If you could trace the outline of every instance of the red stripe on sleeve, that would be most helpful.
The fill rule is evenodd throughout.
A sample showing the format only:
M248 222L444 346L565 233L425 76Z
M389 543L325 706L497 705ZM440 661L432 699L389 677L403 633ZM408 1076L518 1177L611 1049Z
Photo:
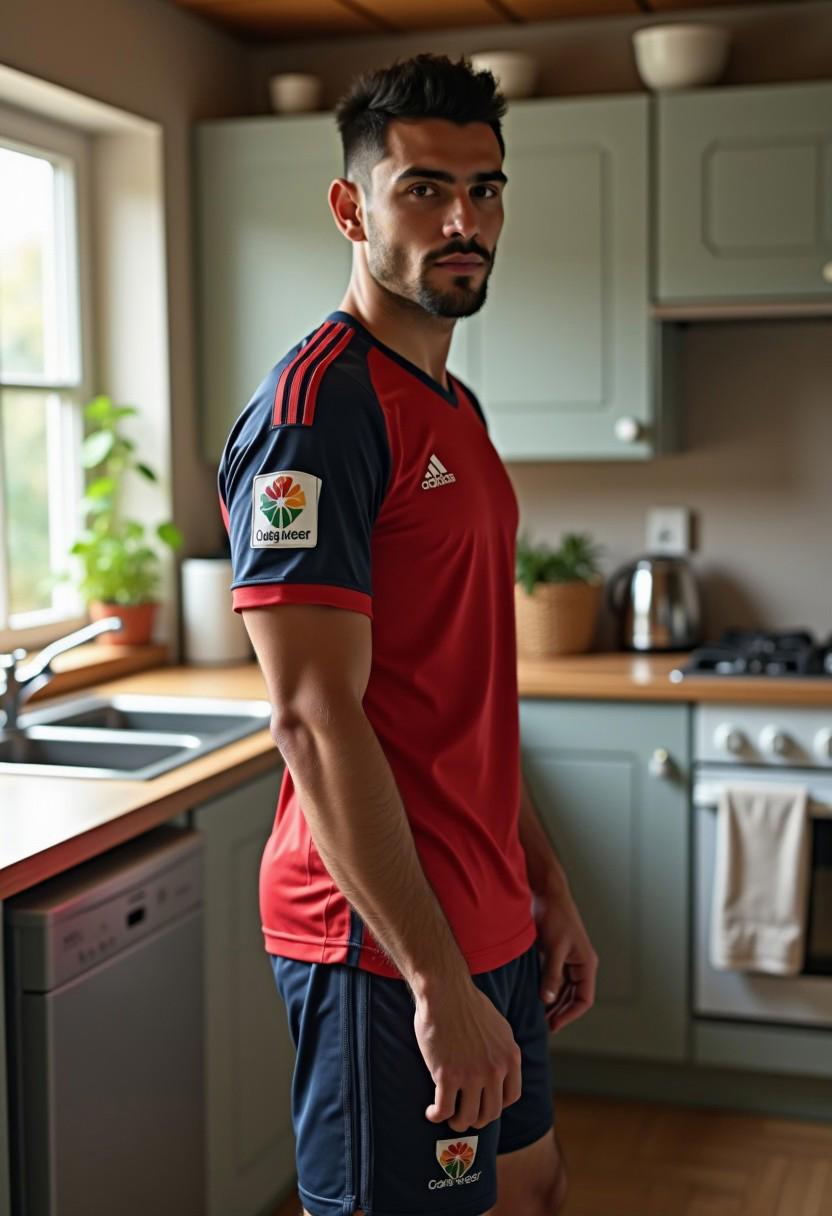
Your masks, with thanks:
M334 338L339 334L343 332L346 327L343 322L337 322L326 338L326 342L318 344L316 348L298 367L293 380L288 409L284 408L283 415L284 423L295 424L298 420L298 402L304 378L310 367L320 358L325 359L331 357L324 354L324 347L330 347Z
M327 605L363 613L372 618L372 599L370 595L354 590L326 584L308 584L283 582L243 586L232 589L232 609L239 612L244 608L283 603Z
M283 398L287 381L293 367L295 367L299 360L308 358L315 349L319 349L324 344L327 335L334 323L326 320L306 345L284 369L279 379L275 392L272 421L272 426L276 426L287 420L282 416L285 404Z
M221 514L226 531L230 535L230 520L228 511L224 502L218 491L218 495Z
M311 425L314 419L316 400L319 384L324 373L333 360L343 351L352 339L355 333L354 329L348 328L346 332L331 351L316 366L311 378L305 401L302 421L304 425Z

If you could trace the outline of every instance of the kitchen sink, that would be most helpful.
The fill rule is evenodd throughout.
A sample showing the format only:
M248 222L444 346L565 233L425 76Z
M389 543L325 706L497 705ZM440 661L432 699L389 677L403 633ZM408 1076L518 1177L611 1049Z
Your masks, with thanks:
M268 701L154 695L125 693L110 696L74 695L57 698L42 709L20 715L17 731L0 732L0 774L25 773L146 780L269 726L272 711Z
M41 772L45 766L52 768L106 770L101 775L134 775L149 765L155 766L164 761L189 759L187 750L199 748L200 740L195 736L167 735L156 743L146 736L139 740L133 737L116 737L107 732L67 731L46 727L31 727L0 739L0 769L12 764L19 772L23 766Z

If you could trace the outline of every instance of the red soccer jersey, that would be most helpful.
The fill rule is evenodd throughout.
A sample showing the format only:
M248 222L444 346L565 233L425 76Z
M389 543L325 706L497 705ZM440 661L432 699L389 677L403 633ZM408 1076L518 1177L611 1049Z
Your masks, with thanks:
M351 314L335 310L272 369L243 410L228 436L218 471L220 506L232 549L232 608L278 603L326 604L365 613L372 619L372 665L363 706L393 772L424 873L433 888L472 974L493 969L523 954L537 937L525 860L519 837L520 765L513 588L518 505L510 480L490 439L477 398L449 373L450 391L376 338ZM260 908L266 951L300 960L353 964L376 974L402 978L329 874L315 846L287 765L260 870Z

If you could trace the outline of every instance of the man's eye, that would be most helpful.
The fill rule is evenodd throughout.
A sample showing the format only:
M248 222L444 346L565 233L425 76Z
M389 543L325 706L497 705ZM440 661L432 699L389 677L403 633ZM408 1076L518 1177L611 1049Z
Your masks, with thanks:
M410 192L412 193L416 191L427 190L432 190L435 188L425 183L423 183L418 185L411 187ZM419 197L425 197L425 195L419 195Z
M488 185L481 185L475 189L477 189L482 191L486 190L491 192L485 197L497 197L498 193L499 193L495 187Z

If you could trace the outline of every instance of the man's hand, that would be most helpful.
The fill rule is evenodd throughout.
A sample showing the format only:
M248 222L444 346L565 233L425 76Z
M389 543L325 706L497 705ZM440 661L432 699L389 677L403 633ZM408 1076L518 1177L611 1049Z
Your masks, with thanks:
M594 1003L598 959L567 886L561 882L533 894L533 913L538 933L538 946L543 956L543 972L541 980L540 997L545 1002L547 1020L550 1031L555 1032L584 1014Z
M435 1101L425 1109L426 1119L436 1123L447 1121L455 1132L463 1133L472 1127L480 1129L499 1117L503 1109L520 1098L522 1090L520 1049L514 1039L511 1027L493 1003L468 977L462 980L434 987L434 998L417 996L414 1026L417 1043L435 1084Z

